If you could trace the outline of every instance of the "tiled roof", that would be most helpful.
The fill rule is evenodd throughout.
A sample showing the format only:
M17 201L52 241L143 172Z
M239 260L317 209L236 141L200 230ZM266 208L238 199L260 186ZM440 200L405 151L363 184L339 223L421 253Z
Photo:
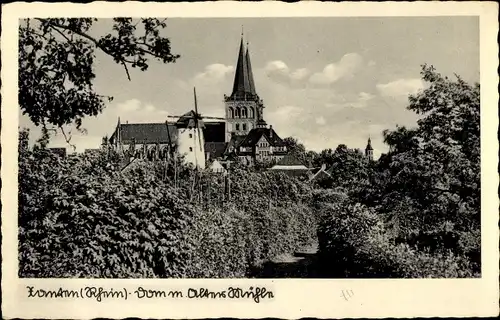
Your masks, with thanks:
M232 148L236 149L237 148L238 148L241 143L246 137L247 136L233 135L230 140L227 147L228 150Z
M139 123L137 124L121 124L120 127L121 141L125 144L131 143L133 138L135 139L135 143L140 144L147 143L145 144L158 143L169 143L169 132L172 143L176 141L177 137L177 129L174 123L168 123L168 129L166 123ZM117 131L115 131L110 139L113 143L115 138L116 140Z
M282 158L277 164L279 166L285 166L289 167L292 166L299 167L301 166L307 169L307 167L296 157L292 154L288 154Z
M284 146L283 140L280 138L272 128L253 128L241 143L240 146L247 147L253 147L261 138L264 135L271 146L275 147L280 146Z
M317 179L329 178L331 177L330 173L329 173L322 168L316 172L312 172L313 174L310 178L309 180L311 181Z
M136 124L120 124L121 132L121 137L122 143L127 144L131 143L133 138L135 138L135 143L140 144L147 143L145 144L158 143L164 144L169 142L169 132L172 143L175 143L177 139L177 128L175 123L169 123L168 126L164 123L140 123ZM215 122L213 123L205 123L204 134L206 142L225 142L225 122ZM117 137L117 131L115 131L109 140L113 143Z

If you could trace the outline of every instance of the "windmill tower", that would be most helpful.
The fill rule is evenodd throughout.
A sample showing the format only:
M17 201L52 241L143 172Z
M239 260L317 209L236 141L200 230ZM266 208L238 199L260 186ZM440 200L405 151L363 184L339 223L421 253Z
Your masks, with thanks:
M204 144L205 144L203 130L205 126L203 122L203 118L210 119L225 120L225 118L211 117L202 117L198 112L196 90L194 87L194 93L195 111L192 110L181 116L167 116L173 118L179 118L175 123L177 130L177 152L184 155L186 163L192 163L196 168L203 169L205 168L205 160L206 162Z

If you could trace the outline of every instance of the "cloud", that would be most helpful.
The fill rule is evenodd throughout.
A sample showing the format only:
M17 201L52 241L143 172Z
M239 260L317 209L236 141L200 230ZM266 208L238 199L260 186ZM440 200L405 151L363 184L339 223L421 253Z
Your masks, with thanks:
M306 127L308 126L304 124L309 120L309 115L305 114L304 109L296 106L288 105L276 107L271 111L264 114L264 118L265 118L268 125L272 125L275 127L280 128L280 136L286 137L295 134L298 128Z
M390 82L383 84L377 84L376 87L379 92L382 96L397 97L402 96L406 96L410 94L415 94L425 86L422 80L417 78L413 79L400 79Z
M141 107L141 102L137 99L132 99L118 104L117 106L117 110L120 112L131 112L139 110Z
M301 80L306 78L309 74L310 73L308 69L306 68L301 68L296 70L290 74L291 79L296 80Z
M192 84L200 86L211 86L218 85L224 82L227 78L227 76L233 74L234 70L234 67L218 63L214 63L216 64L211 64L206 66L203 72L196 74L191 81Z
M303 109L295 106L287 105L288 106L283 106L278 108L269 114L270 118L276 121L285 121L285 123L287 119L295 118L299 117L302 113Z
M305 80L310 73L307 68L300 68L292 71L286 64L285 62L278 60L268 62L264 68L267 77L268 77L276 82L291 85L299 84Z
M343 108L364 108L368 106L368 102L374 99L376 96L370 93L365 92L361 92L356 94L352 93L348 93L340 94L334 96L324 105L328 108L334 108L338 109Z
M183 110L188 110L193 107L193 88L195 86L198 100L199 112L207 116L224 116L224 106L221 102L223 95L229 91L232 87L232 81L234 74L234 66L226 65L219 63L214 63L205 66L202 72L198 72L193 76L184 80L180 79L176 80L175 84L182 92L179 94L181 102L178 109ZM178 113L183 111L176 111Z
M316 124L321 125L325 125L326 123L326 121L324 117L322 116L318 117L317 117L315 121L316 121Z
M149 103L144 103L137 99L131 99L117 103L115 109L111 106L105 109L103 113L102 117L108 117L112 119L119 117L123 123L127 121L132 123L141 122L158 122L159 120L164 121L164 120L168 114L167 110L157 108L153 105Z
M321 72L314 73L309 79L310 83L322 85L331 84L341 79L348 78L352 77L355 72L360 69L363 63L363 59L362 56L356 53L348 53L343 56L338 62L329 64L325 66Z

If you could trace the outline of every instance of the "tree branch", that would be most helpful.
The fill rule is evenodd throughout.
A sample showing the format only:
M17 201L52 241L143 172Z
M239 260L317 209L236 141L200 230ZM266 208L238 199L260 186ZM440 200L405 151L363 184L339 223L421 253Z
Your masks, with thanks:
M68 144L72 147L75 152L76 150L76 145L75 145L71 143L70 142L72 137L71 134L69 138L68 138L65 132L63 127L61 126L59 126L59 128L63 135L67 144Z
M68 42L72 41L64 35L58 28L69 31L86 39L92 42L95 46L103 51L103 52L120 61L125 68L129 81L131 80L129 73L126 67L125 63L134 63L134 61L127 60L114 54L105 47L100 44L98 40L91 36L83 32L78 31L61 24L50 22L48 20L40 18L35 18L39 21L43 23L47 23L50 27L66 38Z
M123 66L125 69L127 76L128 80L131 81L131 78L129 73L128 68L125 62L122 60L121 62Z

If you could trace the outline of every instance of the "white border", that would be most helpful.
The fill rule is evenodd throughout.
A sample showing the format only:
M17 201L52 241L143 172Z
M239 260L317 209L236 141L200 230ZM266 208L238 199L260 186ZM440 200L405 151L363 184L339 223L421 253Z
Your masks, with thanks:
M205 3L102 3L80 4L15 3L2 6L2 135L2 249L2 311L5 318L88 318L101 317L118 318L131 317L176 318L240 317L251 318L270 317L289 318L312 317L366 317L489 316L498 314L499 307L498 256L498 185L497 162L498 146L496 135L498 124L497 106L498 102L497 84L498 48L496 43L498 6L495 2L446 2L324 3L314 2L292 3L271 2L249 3L220 1ZM18 122L17 99L17 29L19 18L52 16L97 17L127 16L211 17L393 16L480 16L481 113L482 201L482 278L461 280L250 280L180 280L84 280L18 279L17 274L17 127ZM186 288L190 286L205 287L215 290L229 286L265 286L274 293L276 299L259 303L239 300L200 300L108 301L99 303L89 300L57 301L26 299L26 284L48 288L77 288L88 285L126 287L130 290L137 286L172 289ZM355 294L348 302L341 297L341 290L352 290Z

